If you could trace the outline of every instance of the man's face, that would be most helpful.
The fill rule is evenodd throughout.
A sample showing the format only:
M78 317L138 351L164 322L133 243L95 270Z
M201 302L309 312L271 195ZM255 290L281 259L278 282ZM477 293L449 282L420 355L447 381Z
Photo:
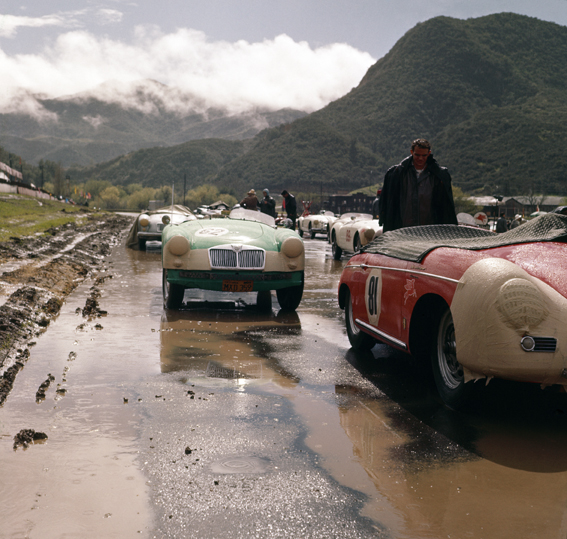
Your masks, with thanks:
M421 170L425 167L428 157L431 153L430 149L423 148L416 146L414 150L410 150L413 157L413 164L416 169Z
M264 198L265 197L269 196L267 195L269 194L265 191L263 191Z

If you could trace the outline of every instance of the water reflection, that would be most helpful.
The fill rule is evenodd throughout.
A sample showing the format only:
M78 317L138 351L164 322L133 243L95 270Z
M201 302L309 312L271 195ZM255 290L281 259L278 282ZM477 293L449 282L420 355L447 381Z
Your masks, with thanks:
M157 261L161 266L161 242L159 242L160 249L154 250L143 251L127 248L125 245L120 247L126 255L129 263L129 269L134 275L151 274L156 272L155 264Z
M540 390L538 386L497 381L485 388L464 414L447 409L440 403L426 370L415 365L410 358L379 344L369 355L347 352L347 359L368 380L384 394L384 398L376 398L355 387L338 386L340 423L353 445L353 452L374 484L378 496L386 496L400 520L395 526L397 537L564 537L567 531L564 517L567 487L567 415L565 411L565 395ZM367 512L376 516L380 510L370 504Z
M254 309L222 308L217 304L206 308L177 311L165 311L162 317L160 328L160 355L162 372L191 371L193 377L205 378L218 381L230 381L240 386L269 382L273 382L282 387L294 387L299 380L281 367L275 359L276 351L268 339L262 339L275 333L279 335L298 335L301 327L298 315L294 312L285 311L264 313Z

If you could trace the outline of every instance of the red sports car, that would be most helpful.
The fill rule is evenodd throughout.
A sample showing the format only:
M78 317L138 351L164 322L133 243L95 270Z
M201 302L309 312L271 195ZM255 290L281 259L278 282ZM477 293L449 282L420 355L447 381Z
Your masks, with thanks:
M345 310L346 328L350 343L356 349L370 349L378 341L431 361L436 384L441 397L448 406L457 408L468 398L474 380L496 378L539 383L542 387L558 384L567 387L567 215L547 214L503 234L497 234L478 228L449 225L414 227L389 232L376 239L350 260L343 270L338 291L339 306Z

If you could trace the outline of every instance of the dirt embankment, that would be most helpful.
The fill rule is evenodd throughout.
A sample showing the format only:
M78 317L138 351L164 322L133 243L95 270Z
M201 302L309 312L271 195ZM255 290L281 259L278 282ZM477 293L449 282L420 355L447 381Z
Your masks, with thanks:
M112 248L128 230L134 218L109 213L101 215L87 215L84 220L49 230L49 236L22 238L13 238L10 242L0 242L0 374L0 407L4 402L12 387L17 374L30 356L29 347L33 345L33 339L46 330L52 320L57 316L66 297L88 276L95 278L95 284L83 310L83 316L97 315L99 292L97 288L108 275L97 276L97 272L101 271L104 258L109 254Z

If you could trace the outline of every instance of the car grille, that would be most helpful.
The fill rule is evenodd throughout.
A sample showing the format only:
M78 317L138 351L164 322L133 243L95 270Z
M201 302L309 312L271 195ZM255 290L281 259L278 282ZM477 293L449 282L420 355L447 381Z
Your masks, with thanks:
M557 342L555 338L547 337L534 337L535 345L534 352L556 352Z
M247 269L263 269L265 264L265 254L264 250L256 249L244 249L237 251L227 248L210 248L209 253L211 267L217 269L224 268Z

